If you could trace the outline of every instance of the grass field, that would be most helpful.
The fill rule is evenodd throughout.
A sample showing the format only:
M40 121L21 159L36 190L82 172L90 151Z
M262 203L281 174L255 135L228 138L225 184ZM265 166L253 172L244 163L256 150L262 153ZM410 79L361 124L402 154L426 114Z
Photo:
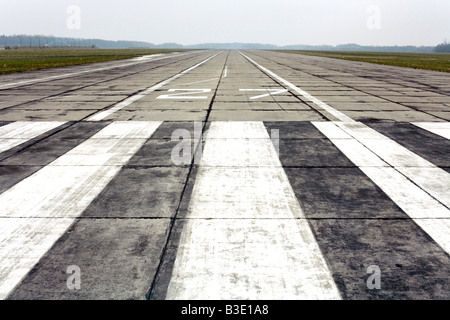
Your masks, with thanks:
M418 53L397 53L375 52L345 52L323 51L282 51L285 52L307 55L334 58L353 61L367 62L371 63L420 69L446 72L450 72L450 54Z
M146 55L174 52L182 50L160 49L106 49L84 48L18 48L20 49L0 50L0 74L4 74L60 67L78 65L91 63L125 59Z

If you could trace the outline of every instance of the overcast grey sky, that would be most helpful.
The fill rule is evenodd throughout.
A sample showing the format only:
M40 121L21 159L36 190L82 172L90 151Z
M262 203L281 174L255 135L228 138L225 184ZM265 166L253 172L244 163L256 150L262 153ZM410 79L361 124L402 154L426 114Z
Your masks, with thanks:
M152 0L148 1L140 0L0 0L0 34L38 34L82 38L100 38L110 40L137 40L155 43L176 42L184 45L211 42L237 42L270 43L279 45L300 44L310 45L356 43L363 45L434 45L450 39L450 0Z

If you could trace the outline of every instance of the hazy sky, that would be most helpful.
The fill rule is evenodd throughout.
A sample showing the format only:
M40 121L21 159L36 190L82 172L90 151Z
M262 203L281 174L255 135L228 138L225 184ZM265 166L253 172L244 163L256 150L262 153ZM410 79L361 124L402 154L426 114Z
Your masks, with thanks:
M298 44L332 44L357 43L363 45L436 45L450 38L450 0L152 0L148 1L140 0L0 0L0 34L36 34L83 38L100 38L110 40L137 40L155 43L174 42L182 44L193 44L209 42L237 42L270 43L279 45Z

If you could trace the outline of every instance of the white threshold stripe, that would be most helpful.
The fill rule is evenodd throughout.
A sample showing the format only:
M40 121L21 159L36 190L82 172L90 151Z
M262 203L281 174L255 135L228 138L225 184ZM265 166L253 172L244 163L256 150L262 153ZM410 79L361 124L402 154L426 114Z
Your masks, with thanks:
M335 123L345 132L357 140L391 166L404 175L448 208L450 208L450 173L440 168L407 149L401 145L364 124L363 123Z
M448 173L428 163L416 155L405 151L403 147L395 144L395 142L389 142L387 137L381 138L378 133L370 132L366 128L361 132L357 133L358 129L352 130L347 130L346 124L329 122L313 122L314 126L328 138L345 155L356 165L377 185L411 218L448 253L450 253L450 211L443 203L448 201L448 190L441 190L443 184L448 186L449 181ZM409 160L415 167L408 168ZM444 173L444 179L438 176Z
M332 107L298 87L266 68L262 66L241 52L238 52L243 56L250 62L267 74L274 78L302 96L316 105L320 108L326 111L335 117L340 121L347 122L354 122L354 120L349 117L341 112Z
M153 133L160 126L161 122L114 122L92 137L31 176L23 180L0 195L0 298L4 300L40 259L82 213Z
M187 69L178 74L174 75L174 76L155 85L147 89L142 92L130 97L108 109L103 111L88 118L87 121L99 121L103 120L114 113L120 110L141 99L151 93L157 90L175 80L197 68L215 57L221 53L221 52L218 53Z
M78 72L69 73L65 74L46 77L42 78L25 80L12 83L0 84L0 89L2 89L10 87L14 87L32 84L54 80L73 77L88 73L103 71L119 68L127 67L147 62L152 61L157 61L162 60L174 57L171 55L160 57L162 55L156 55L153 59L148 58L144 59L137 58L130 60L135 62L122 64L106 67L91 69ZM186 55L192 53L184 53L178 55L181 56Z
M342 299L329 269L289 182L263 122L212 122L207 134L205 148L191 197L188 213L184 223L166 299L170 300L259 299Z
M20 121L5 125L0 127L0 153L8 150L19 145L36 137L60 126L66 122L32 122Z
M450 122L413 122L412 124L423 129L447 139L450 139Z

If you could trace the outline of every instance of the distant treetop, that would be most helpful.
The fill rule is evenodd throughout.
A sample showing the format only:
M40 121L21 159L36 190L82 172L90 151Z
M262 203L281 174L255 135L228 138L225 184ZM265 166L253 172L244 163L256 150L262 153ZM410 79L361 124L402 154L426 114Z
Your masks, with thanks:
M438 45L434 50L437 53L450 53L450 43L446 43L448 42L446 41L443 43Z

